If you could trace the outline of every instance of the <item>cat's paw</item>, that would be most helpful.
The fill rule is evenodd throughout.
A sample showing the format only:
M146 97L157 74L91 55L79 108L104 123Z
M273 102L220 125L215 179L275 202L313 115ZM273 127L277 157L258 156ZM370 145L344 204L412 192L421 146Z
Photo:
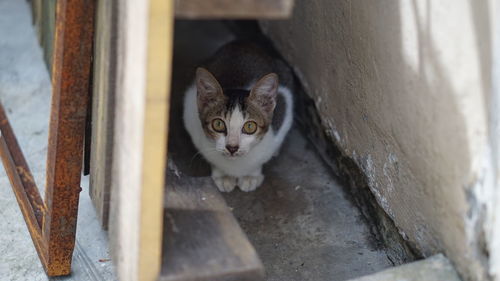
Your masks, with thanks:
M241 191L248 192L253 191L262 184L264 177L263 175L259 175L255 176L246 176L238 178L238 185Z
M224 192L231 192L235 188L237 184L237 180L235 177L227 176L220 176L216 177L212 177L219 191Z

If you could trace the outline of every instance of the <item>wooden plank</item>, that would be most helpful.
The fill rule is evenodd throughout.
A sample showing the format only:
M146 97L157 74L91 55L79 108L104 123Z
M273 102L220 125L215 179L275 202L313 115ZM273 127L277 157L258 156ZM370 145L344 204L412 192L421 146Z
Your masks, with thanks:
M109 236L111 255L115 263L118 279L126 281L138 280L139 227L142 160L142 148L145 93L145 82L147 25L147 1L123 0L125 1L117 1L118 24L117 37L117 77L116 92L121 94L115 96L115 118L113 144L113 161L109 221Z
M292 12L293 4L294 0L175 0L175 15L177 18L188 19L206 19L215 18L220 19L224 18L237 19L283 19L289 17Z
M172 169L174 165L170 161L167 177L168 190L165 195L165 207L163 257L161 281L233 280L244 281L242 280L255 281L264 280L264 270L256 252L241 229L221 195L213 185L209 177L190 177Z
M115 96L115 116L112 160L114 164L112 171L111 195L109 219L109 236L111 255L115 263L117 275L119 280L129 281L138 280L138 270L140 197L141 181L142 155L143 123L145 92L144 86L145 76L145 43L147 39L147 1L124 0L117 2L118 23L117 38L117 77L116 92L121 94Z
M39 42L43 49L44 59L47 66L47 69L51 69L53 46L54 42L55 24L55 14L56 4L57 0L30 0L33 21Z
M56 4L57 0L30 0L31 7L33 20L37 34L39 42L43 49L44 59L48 69L51 69L52 59L53 46L54 42Z
M167 150L169 105L173 48L173 33L174 5L173 1L157 0L150 0L149 7L147 62L146 99L145 110L143 150L144 156L142 171L141 215L140 219L141 223L139 259L139 280L157 280L161 267L161 252L163 225L163 195L164 191Z
M52 59L54 44L55 24L56 4L57 0L43 0L42 3L42 17L40 23L41 43L43 49L45 62L46 62L48 69L52 69Z
M117 6L115 0L97 0L96 25L96 32L94 52L94 73L93 86L91 148L90 155L90 196L96 209L97 215L101 222L104 229L108 227L112 161L113 159L113 138L115 107L116 82L117 76L116 67L117 55L116 51L117 35Z
M361 277L348 280L349 281L398 281L402 280L409 281L444 281L442 280L451 281L460 281L461 279L453 265L443 254L437 254L422 260L416 261L393 267L368 275Z
M169 170L167 178L167 183L168 189L165 195L165 205L167 209L189 210L206 211L231 212L225 201L216 189L212 188L213 184L205 177L192 177L182 174L174 168L175 166L171 160L169 162ZM176 173L171 173L173 169Z
M167 123L173 31L173 1L157 0L143 1L127 0L117 2L119 14L118 18L117 65L118 76L115 102L116 107L110 217L110 239L112 250L120 280L157 280L160 271L162 235L164 177L167 140Z
M32 18L33 24L35 27L37 33L37 37L39 41L40 44L41 42L41 32L40 27L41 29L42 13L42 0L34 0L30 1L32 13Z

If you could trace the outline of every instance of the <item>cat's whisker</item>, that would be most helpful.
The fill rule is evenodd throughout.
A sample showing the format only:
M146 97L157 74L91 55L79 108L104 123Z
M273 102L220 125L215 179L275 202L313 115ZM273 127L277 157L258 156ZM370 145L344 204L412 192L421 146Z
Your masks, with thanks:
M192 167L193 162L196 158L197 157L202 155L202 153L210 153L217 152L217 149L203 149L205 150L201 150L194 154L191 159L190 162L189 166Z

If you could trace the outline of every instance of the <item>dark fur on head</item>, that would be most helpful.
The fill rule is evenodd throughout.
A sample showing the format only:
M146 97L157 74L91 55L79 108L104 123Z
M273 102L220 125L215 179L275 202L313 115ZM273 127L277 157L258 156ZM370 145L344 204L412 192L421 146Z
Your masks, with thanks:
M215 132L211 127L212 121L216 118L220 118L227 123L231 115L234 110L240 110L244 119L255 121L258 126L256 137L261 138L268 130L271 124L273 117L273 112L276 105L276 98L278 86L278 76L274 73L267 74L256 82L250 90L242 89L223 89L216 78L207 70L201 67L196 70L196 79L198 111L201 122L206 135L211 138L215 139L219 133Z

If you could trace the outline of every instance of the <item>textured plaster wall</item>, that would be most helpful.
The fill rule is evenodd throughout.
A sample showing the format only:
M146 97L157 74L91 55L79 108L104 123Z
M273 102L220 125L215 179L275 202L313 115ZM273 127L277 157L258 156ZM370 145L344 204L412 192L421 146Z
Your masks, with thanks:
M272 21L260 22L264 32L270 36L280 51L295 69L308 94L314 99L324 128L331 139L347 155L353 158L369 178L369 186L377 201L394 221L402 236L426 256L442 251L451 259L466 280L487 280L489 275L500 273L487 257L495 242L494 226L499 224L493 213L495 185L498 181L495 162L494 127L491 123L495 116L493 103L496 99L492 89L492 51L495 10L493 1L454 0L432 1L367 1L297 0L292 19L284 21Z
M496 276L497 280L500 279L500 17L500 5L498 1L490 8L491 18L495 19L492 24L493 28L493 36L494 40L493 47L493 88L490 111L490 137L492 146L493 164L494 168L493 179L494 193L489 202L492 206L491 210L488 215L488 219L486 231L488 234L488 240L490 252L490 271L491 275Z

